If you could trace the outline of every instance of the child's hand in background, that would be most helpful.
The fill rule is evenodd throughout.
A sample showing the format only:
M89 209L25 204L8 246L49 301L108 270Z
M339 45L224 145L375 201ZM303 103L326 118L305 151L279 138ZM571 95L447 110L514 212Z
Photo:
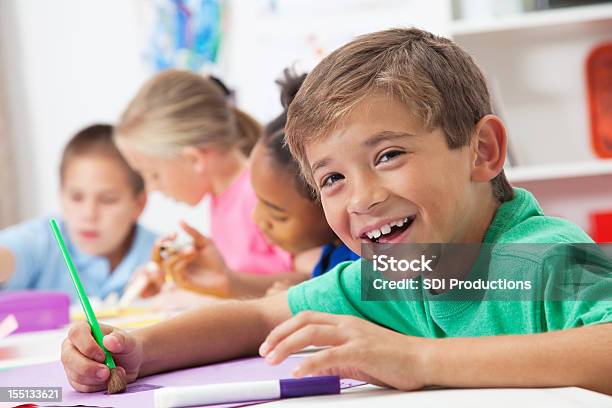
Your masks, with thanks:
M79 322L71 327L66 338L62 344L61 358L68 380L74 389L81 392L94 392L106 389L110 371L104 363L105 359L104 353L92 336L90 326L84 322ZM127 333L106 325L100 325L104 335L103 344L111 353L118 369L124 372L127 383L132 382L138 377L143 357L143 350L142 345L136 337Z
M147 298L158 294L162 289L166 280L166 274L162 267L163 259L161 253L163 248L176 239L176 234L171 234L157 240L154 245L151 252L151 260L146 264L138 268L133 274L128 287L136 286L138 291L138 296L142 298Z
M165 281L165 276L159 264L153 261L151 261L136 270L133 277L131 284L136 284L136 282L142 279L146 280L146 283L140 293L140 297L147 298L156 295L161 291Z
M230 290L231 273L217 248L211 240L205 237L192 227L182 222L181 226L193 239L192 245L179 251L161 262L164 273L170 274L177 285L185 289L205 294L227 297Z
M400 334L353 316L337 315L315 312L301 312L278 326L270 333L260 348L260 354L265 357L267 362L273 365L279 364L291 354L299 351L308 346L331 346L306 357L293 373L295 377L301 377L309 375L338 375L342 377L363 380L373 384L388 386L403 390L412 390L421 388L427 384L425 372L424 354L428 340Z

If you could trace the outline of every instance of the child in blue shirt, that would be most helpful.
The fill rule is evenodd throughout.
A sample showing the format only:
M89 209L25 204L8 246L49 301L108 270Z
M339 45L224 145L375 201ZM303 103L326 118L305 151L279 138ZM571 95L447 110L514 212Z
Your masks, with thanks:
M154 234L136 223L146 204L146 195L141 177L130 168L112 142L112 125L98 124L87 127L76 134L65 147L60 166L62 216L59 224L88 295L104 298L111 292L121 293L134 270L148 260L155 238ZM0 288L7 290L41 289L62 291L74 297L74 291L64 262L49 229L49 217L43 217L12 226L0 232Z

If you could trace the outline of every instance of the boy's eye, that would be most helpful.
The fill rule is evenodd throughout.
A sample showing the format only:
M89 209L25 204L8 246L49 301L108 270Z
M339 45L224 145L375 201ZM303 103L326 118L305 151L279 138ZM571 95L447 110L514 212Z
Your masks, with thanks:
M381 163L387 162L396 157L405 153L405 152L398 150L392 150L384 153L380 155L376 163L376 164Z
M117 202L117 199L114 197L102 197L100 200L101 203L104 204L113 204Z
M345 177L338 173L334 173L324 178L321 183L321 188L327 187L331 187L332 185L338 181L342 180Z
M82 200L82 195L80 194L71 194L70 197L71 200L77 202Z

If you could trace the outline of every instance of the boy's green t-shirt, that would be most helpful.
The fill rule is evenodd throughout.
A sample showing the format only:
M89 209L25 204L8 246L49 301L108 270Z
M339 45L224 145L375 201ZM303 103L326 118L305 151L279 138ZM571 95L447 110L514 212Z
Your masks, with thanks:
M363 301L361 294L361 261L342 263L324 275L291 288L288 293L289 306L293 314L307 310L357 316L405 334L426 337L466 337L508 334L529 334L594 324L612 322L612 282L609 276L588 289L597 295L581 300L570 299L566 300L460 301L437 300L383 301ZM593 242L580 228L565 220L545 216L532 194L525 190L515 188L515 197L500 206L485 236L484 243L503 244L507 243L550 244L589 243ZM493 253L498 270L528 270L536 274L542 269L547 256L530 256L507 252L509 253ZM534 293L535 300L538 294Z

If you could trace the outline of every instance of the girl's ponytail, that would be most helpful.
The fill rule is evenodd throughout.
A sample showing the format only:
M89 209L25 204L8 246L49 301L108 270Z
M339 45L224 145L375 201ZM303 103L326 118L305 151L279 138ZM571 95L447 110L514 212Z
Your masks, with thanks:
M236 128L236 132L242 138L241 149L244 154L248 156L258 140L262 131L262 127L252 116L233 106L229 106L235 119Z

